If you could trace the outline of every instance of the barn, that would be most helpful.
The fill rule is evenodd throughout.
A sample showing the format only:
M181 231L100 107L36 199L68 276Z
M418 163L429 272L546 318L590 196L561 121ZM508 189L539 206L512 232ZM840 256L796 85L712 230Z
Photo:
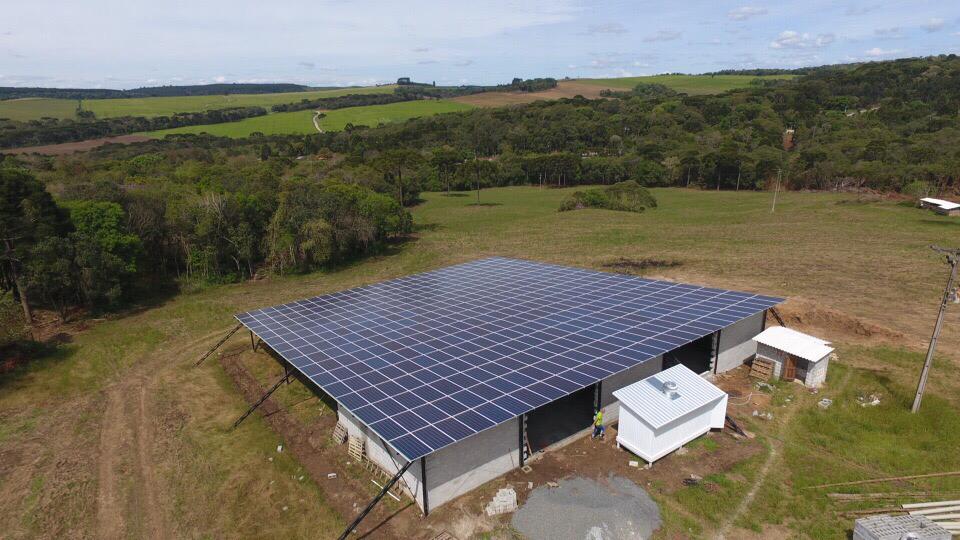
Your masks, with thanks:
M399 479L404 489L425 513L519 466L541 451L590 429L594 407L605 407L605 422L615 422L620 411L613 392L678 364L697 374L719 373L743 364L757 352L753 336L764 330L765 311L781 302L781 298L507 258L494 257L237 315L237 320L317 393L337 403L339 423L355 441L362 441L365 458Z

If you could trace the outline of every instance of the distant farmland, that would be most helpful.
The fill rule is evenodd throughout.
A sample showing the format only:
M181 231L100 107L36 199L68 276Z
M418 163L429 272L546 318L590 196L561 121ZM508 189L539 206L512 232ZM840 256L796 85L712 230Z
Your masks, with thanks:
M320 121L321 128L326 131L338 131L343 129L348 123L373 127L381 123L388 123L437 114L472 109L471 105L444 100L422 100L379 105L347 108L328 111ZM147 133L148 136L161 137L171 134L194 133L192 134L207 133L212 135L239 138L258 132L268 135L273 134L303 134L316 133L312 120L313 110L282 113L275 113L231 123L191 126Z
M794 75L779 75L758 77L747 75L656 75L652 76L594 79L579 79L578 82L595 85L618 90L629 90L641 83L649 83L661 84L677 91L691 95L698 95L715 94L749 86L751 81L755 79L792 79Z
M394 86L348 88L288 93L165 97L83 100L83 107L94 112L98 118L125 116L143 116L147 117L169 115L181 112L195 112L232 107L257 106L268 108L273 105L298 102L303 99L308 99L355 94L388 93L393 91ZM7 118L24 121L45 117L58 118L74 118L77 104L76 100L62 99L28 98L0 101L0 118Z

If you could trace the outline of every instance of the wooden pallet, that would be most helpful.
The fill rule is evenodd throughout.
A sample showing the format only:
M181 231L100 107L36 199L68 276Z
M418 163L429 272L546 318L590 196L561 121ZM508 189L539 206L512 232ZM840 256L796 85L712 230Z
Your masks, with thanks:
M338 422L333 432L332 437L333 441L338 445L342 444L347 441L348 433L346 427L342 424Z
M749 375L751 377L766 381L770 380L774 372L775 365L773 361L762 357L755 357L752 363L752 367Z
M348 455L359 463L363 461L364 455L364 441L362 437L349 436L348 439L349 442L348 447Z

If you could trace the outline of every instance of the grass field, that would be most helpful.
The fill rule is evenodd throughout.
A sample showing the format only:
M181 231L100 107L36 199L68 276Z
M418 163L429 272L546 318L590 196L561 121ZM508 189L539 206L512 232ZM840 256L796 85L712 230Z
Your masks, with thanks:
M821 491L801 489L817 483L960 468L958 442L960 311L950 310L923 410L917 416L906 413L947 267L925 246L956 241L958 222L896 202L860 200L853 194L784 193L772 214L769 194L655 189L660 207L639 215L591 209L557 213L560 200L572 190L507 188L482 191L483 206L472 206L473 197L424 194L425 202L414 208L417 238L379 255L330 271L215 287L181 295L77 334L50 357L0 379L0 526L8 538L121 536L214 537L331 537L352 515L339 516L324 503L326 479L303 478L296 460L274 449L280 441L257 414L234 432L227 428L246 406L216 360L196 370L191 364L233 325L233 313L493 255L519 257L599 269L621 257L672 261L680 264L648 275L787 296L830 310L831 317L806 316L804 322L838 345L841 361L832 364L827 389L812 396L793 385L779 385L774 395L773 422L753 421L751 427L773 451L710 480L710 485L659 498L668 522L663 538L711 536L722 524L719 512L730 512L753 486L756 494L727 537L752 528L758 537L838 538L853 524ZM957 479L894 486L899 491L935 487L960 490ZM882 325L903 336L868 335L845 322ZM882 405L865 409L854 403L858 393L880 393ZM836 399L833 408L821 411L814 402L824 396ZM755 486L759 465L771 463L766 480ZM861 491L881 491L890 486L863 486Z
M268 109L272 105L298 102L303 99L340 96L350 94L391 93L394 86L350 88L286 93L166 97L83 100L84 108L93 111L98 118L105 118L123 116L143 116L147 117L169 115L180 112L194 112L232 107L261 106ZM77 102L73 100L37 98L22 99L0 101L0 118L8 118L16 120L29 120L43 117L62 118L74 118Z
M759 77L744 75L655 75L650 76L596 79L578 79L579 82L607 87L608 88L629 90L641 83L654 84L661 84L680 92L695 95L716 94L735 89L747 87L753 79L792 79L794 75L779 75Z
M470 105L444 100L421 100L415 101L329 110L319 123L324 131L340 131L349 123L374 127L379 124L407 120L412 118L471 109ZM312 121L314 111L295 111L297 112L275 113L229 123L193 126L144 133L149 136L162 137L171 134L194 133L208 133L213 135L229 137L246 137L255 132L266 134L300 134L317 133Z

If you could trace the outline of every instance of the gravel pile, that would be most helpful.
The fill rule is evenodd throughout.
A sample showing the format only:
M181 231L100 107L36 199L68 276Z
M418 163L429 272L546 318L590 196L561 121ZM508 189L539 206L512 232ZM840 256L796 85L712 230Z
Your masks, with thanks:
M513 516L512 526L529 540L585 540L648 539L661 524L660 512L657 505L645 491L629 479L612 476L607 479L594 480L580 477L560 481L559 487L551 488L544 485L531 492L526 502Z

